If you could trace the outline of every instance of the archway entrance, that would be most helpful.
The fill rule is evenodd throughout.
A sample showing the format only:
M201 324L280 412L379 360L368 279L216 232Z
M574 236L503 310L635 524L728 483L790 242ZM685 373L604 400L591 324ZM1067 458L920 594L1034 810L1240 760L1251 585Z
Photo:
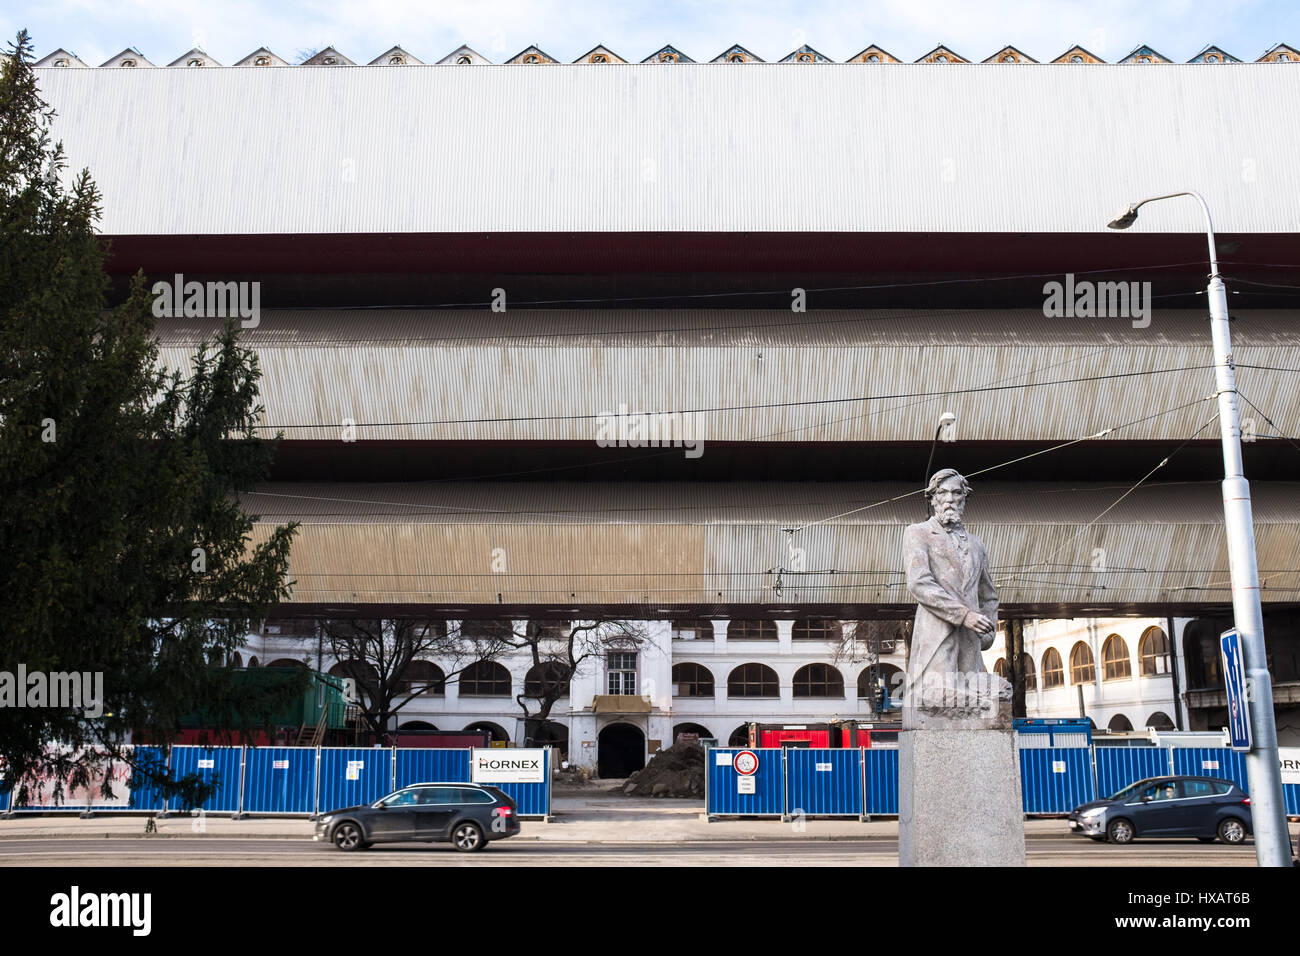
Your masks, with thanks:
M681 734L695 734L700 738L711 739L712 735L708 728L696 723L681 723L674 726L673 731L673 745L677 742Z
M645 765L646 737L642 731L630 724L613 724L602 730L598 738L598 776L605 779L622 779L634 772L643 769Z

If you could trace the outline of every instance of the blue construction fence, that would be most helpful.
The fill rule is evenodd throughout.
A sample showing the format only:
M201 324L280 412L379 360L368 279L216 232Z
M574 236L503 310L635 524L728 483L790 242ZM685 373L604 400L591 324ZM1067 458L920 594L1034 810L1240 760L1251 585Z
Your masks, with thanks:
M895 749L717 748L707 753L706 802L708 817L742 816L788 818L793 816L858 817L898 814L899 750ZM1225 748L1093 747L1019 749L1023 811L1030 815L1063 815L1081 804L1112 794L1140 779L1171 774L1208 776L1231 780L1248 793L1244 755ZM1300 783L1283 786L1288 815L1300 815Z
M144 775L126 773L125 766L109 768L116 785L114 799L105 800L93 791L71 793L57 803L40 795L27 806L10 806L11 794L0 794L0 813L30 814L55 812L156 813L168 812L271 816L313 816L344 807L371 803L398 789L419 782L472 782L472 749L195 746L173 746L167 754L156 748L138 748L139 756L170 772L174 780L193 775L215 787L208 799L194 806L165 801ZM520 817L541 818L550 816L552 749L544 748L543 783L492 783L515 800Z

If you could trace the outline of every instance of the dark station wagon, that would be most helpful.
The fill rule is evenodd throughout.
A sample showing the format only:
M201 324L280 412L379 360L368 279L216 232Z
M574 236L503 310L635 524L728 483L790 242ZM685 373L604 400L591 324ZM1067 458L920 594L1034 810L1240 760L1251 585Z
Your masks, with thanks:
M1207 843L1217 839L1228 844L1241 844L1251 832L1250 799L1233 781L1216 778L1189 776L1169 776L1141 780L1126 787L1110 797L1081 805L1069 814L1068 821L1071 832L1118 844L1127 844L1137 837L1192 837Z
M357 806L331 811L317 820L314 840L331 842L338 850L355 851L383 842L450 842L458 851L471 852L480 850L490 841L519 834L520 826L515 801L496 787L467 783L434 783L414 784L394 792L367 806Z

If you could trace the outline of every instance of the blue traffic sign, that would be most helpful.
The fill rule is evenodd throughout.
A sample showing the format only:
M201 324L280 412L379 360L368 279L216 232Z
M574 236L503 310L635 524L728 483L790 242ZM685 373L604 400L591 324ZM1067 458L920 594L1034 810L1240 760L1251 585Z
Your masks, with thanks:
M1235 751L1249 751L1252 743L1244 660L1243 660L1239 632L1234 628L1220 634L1220 648L1227 693L1227 704L1231 749Z

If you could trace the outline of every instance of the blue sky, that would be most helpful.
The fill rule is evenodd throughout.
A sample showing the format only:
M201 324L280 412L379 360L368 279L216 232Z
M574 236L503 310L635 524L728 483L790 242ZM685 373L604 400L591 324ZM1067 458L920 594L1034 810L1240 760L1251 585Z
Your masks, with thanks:
M834 60L843 60L874 42L908 62L941 42L970 59L981 60L1009 42L1038 60L1052 59L1076 42L1111 62L1144 43L1176 61L1187 60L1209 42L1250 61L1279 41L1300 47L1300 4L1293 0L809 0L804 2L676 0L371 0L350 4L321 0L204 0L44 0L29 4L9 3L0 14L0 27L8 43L22 26L32 33L38 57L62 46L95 67L127 46L135 46L152 62L164 65L197 45L226 65L264 45L294 63L302 52L332 45L357 62L367 62L397 43L421 60L434 62L464 42L498 63L534 42L561 61L570 61L601 42L626 59L638 61L669 42L697 60L709 60L735 42L773 61L806 42Z

